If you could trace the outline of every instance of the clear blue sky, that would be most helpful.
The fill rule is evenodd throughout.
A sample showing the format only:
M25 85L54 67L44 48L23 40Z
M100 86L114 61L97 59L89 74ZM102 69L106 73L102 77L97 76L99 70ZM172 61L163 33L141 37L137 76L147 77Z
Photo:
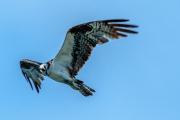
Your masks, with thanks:
M180 0L0 0L0 64L0 119L3 120L180 120L180 36L179 32L180 26L180 17L179 13L180 9ZM113 41L103 46L99 46L94 50L90 60L86 64L77 77L85 81L86 83L97 91L93 97L85 97L65 85L57 83L48 78L43 82L41 93L39 94L31 90L21 73L19 66L19 59L26 58L46 62L55 56L62 44L67 30L74 25L92 20L107 19L112 18L129 18L131 22L140 26L138 35L132 35L124 39Z

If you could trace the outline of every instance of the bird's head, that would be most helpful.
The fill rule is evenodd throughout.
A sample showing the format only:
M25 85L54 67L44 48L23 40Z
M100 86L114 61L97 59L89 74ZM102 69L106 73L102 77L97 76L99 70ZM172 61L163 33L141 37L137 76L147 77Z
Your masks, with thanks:
M39 66L39 70L41 74L46 75L47 75L47 67L48 69L47 64L42 64Z
M45 74L46 76L46 71L47 69L46 64L42 64L42 63L26 59L24 59L20 61L20 67L24 76L30 85L33 90L33 87L31 82L33 82L37 92L39 92L39 90L41 87L41 82L44 78Z

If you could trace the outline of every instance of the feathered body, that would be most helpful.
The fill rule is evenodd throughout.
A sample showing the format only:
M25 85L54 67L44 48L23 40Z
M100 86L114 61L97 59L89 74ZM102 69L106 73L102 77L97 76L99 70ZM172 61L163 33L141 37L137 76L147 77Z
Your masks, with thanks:
M85 96L87 96L92 95L95 90L94 90L83 83L83 81L76 79L75 75L76 76L78 72L82 67L88 59L94 47L98 44L103 44L109 41L109 39L117 39L120 37L127 37L127 33L131 33L136 34L137 32L133 30L127 29L128 28L135 28L138 26L129 24L125 24L122 22L126 22L129 20L123 19L115 19L111 20L105 20L89 22L84 24L82 24L75 26L68 30L65 40L62 47L54 59L51 60L44 64L37 62L25 59L20 62L23 74L30 84L32 88L33 88L32 84L30 80L32 80L37 91L38 93L41 86L41 81L43 80L43 76L47 76L58 82L64 83L72 87L73 89L78 90Z

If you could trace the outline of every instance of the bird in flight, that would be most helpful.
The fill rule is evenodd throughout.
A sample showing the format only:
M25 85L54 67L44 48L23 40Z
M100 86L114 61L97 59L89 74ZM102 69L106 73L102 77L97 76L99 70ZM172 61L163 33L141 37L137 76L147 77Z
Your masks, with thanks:
M49 61L44 63L38 62L32 60L24 59L20 61L20 67L25 78L30 85L32 89L35 88L38 93L41 88L41 83L43 79L44 81L44 76L47 76L54 80L58 82L63 83L68 85L75 90L79 91L82 95L87 96L91 96L95 90L88 86L82 81L76 78L76 76L78 72L82 67L88 59L93 49L96 45L100 45L106 43L111 39L116 39L120 38L127 37L128 34L135 34L139 33L133 30L133 29L139 26L131 24L129 24L125 23L129 21L128 19L111 19L109 20L104 20L94 21L78 25L73 27L69 29L67 33L63 44L60 50L57 55L53 59ZM33 86L34 83L34 88Z

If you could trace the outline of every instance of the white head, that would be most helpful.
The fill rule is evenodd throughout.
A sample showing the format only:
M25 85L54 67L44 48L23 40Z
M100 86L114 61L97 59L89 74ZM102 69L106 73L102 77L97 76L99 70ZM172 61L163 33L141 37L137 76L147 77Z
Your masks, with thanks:
M47 64L41 64L39 67L39 69L41 73L41 74L46 75L47 75Z

